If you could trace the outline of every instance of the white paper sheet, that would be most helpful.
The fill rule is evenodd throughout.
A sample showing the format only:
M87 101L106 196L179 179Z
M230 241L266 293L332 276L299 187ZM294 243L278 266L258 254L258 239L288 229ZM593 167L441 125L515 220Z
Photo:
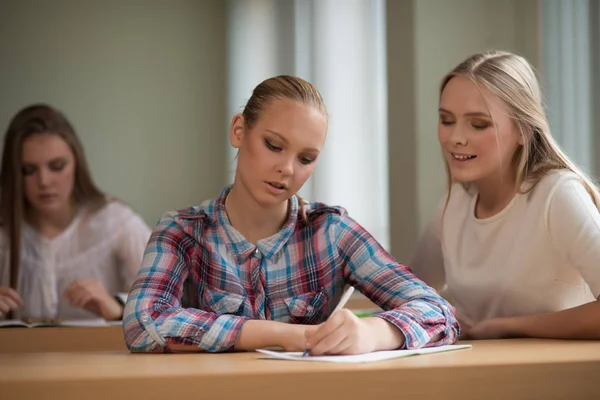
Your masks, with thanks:
M260 359L272 359L294 361L348 363L364 363L380 361L411 356L429 354L471 348L471 345L448 345L442 346L410 350L381 351L357 355L318 356L310 356L302 357L302 352L280 352L261 349L255 350L265 355Z

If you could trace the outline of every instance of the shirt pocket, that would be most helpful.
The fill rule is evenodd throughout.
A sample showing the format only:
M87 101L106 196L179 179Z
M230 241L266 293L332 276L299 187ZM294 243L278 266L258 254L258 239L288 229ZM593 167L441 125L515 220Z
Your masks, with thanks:
M225 291L217 288L203 285L201 297L202 299L202 309L211 312L221 315L226 314L239 315L241 309L245 299L245 296L238 294Z
M327 303L327 296L321 291L315 291L284 299L284 302L288 308L289 318L289 322L295 324L316 324L324 321L327 317L325 310Z

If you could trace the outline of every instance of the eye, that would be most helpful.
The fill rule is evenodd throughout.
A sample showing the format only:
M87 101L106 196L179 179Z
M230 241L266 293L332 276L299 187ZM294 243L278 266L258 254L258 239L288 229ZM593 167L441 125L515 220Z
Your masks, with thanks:
M24 176L28 176L33 174L36 172L37 168L33 166L23 166L22 171L22 173Z
M311 163L315 161L315 159L311 158L304 157L300 157L300 162L305 165L311 164Z
M449 126L455 123L452 121L444 120L440 120L440 123L445 126Z
M274 145L268 140L265 139L265 145L272 151L276 152L280 152L282 149L283 148Z
M477 130L483 130L487 129L490 125L489 123L472 123L472 127Z
M64 169L66 165L66 162L64 161L58 161L50 164L49 167L51 171L58 172Z

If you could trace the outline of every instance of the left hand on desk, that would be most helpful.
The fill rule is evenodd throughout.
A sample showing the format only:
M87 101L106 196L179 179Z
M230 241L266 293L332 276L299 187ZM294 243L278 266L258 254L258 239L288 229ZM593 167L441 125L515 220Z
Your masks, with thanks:
M120 318L122 314L122 306L108 292L102 283L95 279L83 279L71 283L64 293L65 298L69 301L72 306L84 308L108 320L115 320Z
M326 322L308 329L305 335L307 346L310 350L310 354L315 356L324 354L339 355L343 355L360 354L374 351L374 342L373 331L365 319L360 319L353 313L347 309L343 309L333 314Z
M472 326L461 325L461 333L460 340L474 340L497 339L506 338L510 337L509 331L508 320L505 318L494 318L482 321Z

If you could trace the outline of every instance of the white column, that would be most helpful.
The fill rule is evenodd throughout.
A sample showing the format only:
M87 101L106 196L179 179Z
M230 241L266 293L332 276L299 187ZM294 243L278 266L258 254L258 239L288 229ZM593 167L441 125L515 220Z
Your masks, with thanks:
M330 116L327 142L313 177L312 199L344 206L352 216L377 238L383 246L389 249L389 199L387 165L387 153L385 49L385 16L384 3L379 0L317 0L312 3L313 51L313 80L323 95Z
M291 2L287 0L228 0L228 101L227 107L229 120L235 113L242 112L244 106L251 95L253 88L265 79L282 73L282 58L287 54L280 51L283 40L280 17L282 7ZM229 144L229 137L224 132L224 138L228 143L228 152L225 166L228 172L228 181L232 183L235 171L235 151Z
M569 157L587 173L593 173L593 159L592 102L591 91L592 85L590 47L591 32L589 18L589 0L545 0L541 2L542 16L542 73L550 123L553 134Z
M389 204L387 148L387 111L385 40L385 0L229 0L229 114L239 112L249 97L254 86L267 77L279 74L292 74L313 82L322 93L330 115L329 135L314 175L299 192L304 198L344 206L350 214L379 240L384 247L389 248ZM233 179L235 153L230 150L227 160L230 180Z

